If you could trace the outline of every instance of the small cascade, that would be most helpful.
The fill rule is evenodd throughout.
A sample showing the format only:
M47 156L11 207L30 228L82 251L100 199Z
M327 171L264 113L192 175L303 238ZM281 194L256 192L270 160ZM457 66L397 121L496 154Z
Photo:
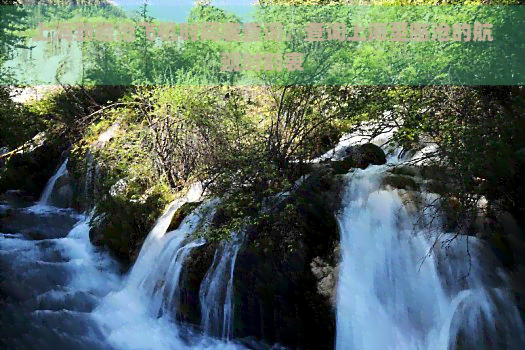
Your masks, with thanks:
M110 294L94 313L95 317L106 326L108 334L108 340L119 348L141 348L130 340L134 339L145 344L144 348L157 348L162 349L171 347L180 348L181 344L178 338L178 328L174 327L172 315L176 312L179 295L179 278L186 259L193 249L204 244L205 239L194 239L191 235L201 223L208 222L218 201L209 201L200 206L185 218L177 229L166 233L168 227L175 212L187 199L174 202L158 221L148 236L142 248L139 256L124 284L124 288L117 292ZM153 346L150 342L156 342L148 337L152 334L157 334L159 345ZM106 321L107 317L112 319L111 323ZM142 335L137 334L137 329L141 330Z
M62 164L54 175L49 179L39 200L37 204L38 205L42 206L46 206L51 205L50 200L51 195L54 187L57 180L65 174L67 173L67 167L68 159L66 159Z
M233 313L234 309L233 298L233 281L236 257L244 241L245 234L242 232L238 234L234 232L229 241L225 242L216 251L213 262L204 279L201 284L199 295L202 312L202 327L206 335L211 336L220 337L224 340L231 341L233 334Z

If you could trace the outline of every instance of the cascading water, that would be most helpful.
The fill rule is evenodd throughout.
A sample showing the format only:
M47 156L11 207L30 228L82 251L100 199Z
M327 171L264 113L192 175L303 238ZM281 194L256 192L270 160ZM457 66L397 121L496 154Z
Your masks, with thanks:
M204 279L201 284L199 295L202 312L202 327L206 335L220 337L224 340L231 340L233 335L233 281L236 257L244 241L245 234L242 232L238 234L233 233L231 238L216 251L213 262Z
M145 242L138 258L126 281L123 289L109 295L93 314L100 324L104 326L107 339L110 343L120 349L163 349L174 348L179 349L186 348L190 349L227 348L235 349L240 347L236 345L221 344L206 337L191 336L192 345L184 341L181 332L187 332L182 325L175 326L173 316L176 311L179 289L179 279L185 260L193 249L205 243L204 239L193 239L191 235L200 223L208 223L218 200L213 200L202 205L183 220L178 229L165 233L175 211L184 201L174 203L159 220Z
M241 346L233 343L226 343L200 335L173 321L172 316L176 310L179 290L178 280L184 261L193 248L203 244L203 240L193 239L190 235L200 223L207 224L217 200L209 201L185 218L177 230L166 233L175 211L186 202L199 200L202 192L201 186L194 186L185 198L173 203L158 221L146 240L135 265L125 280L120 277L118 264L105 253L92 246L89 239L89 229L90 215L80 215L68 210L51 207L15 210L17 220L1 228L10 230L0 235L0 349L33 349L38 342L39 349L50 350L57 348L91 350L144 349L245 349ZM25 233L37 230L42 233L36 239L28 239Z
M40 199L37 204L41 206L46 206L51 204L50 202L50 198L54 187L57 180L64 175L67 171L67 167L68 159L66 159L61 165L57 172L52 176L46 185Z
M343 210L338 219L340 225L342 258L338 288L337 325L336 350L394 349L398 350L417 349L522 349L525 343L523 324L518 311L505 291L506 286L500 272L490 274L491 265L495 264L483 250L483 243L473 237L460 236L456 237L439 231L439 224L431 225L432 214L426 218L426 224L416 225L398 191L378 189L386 166L372 166L364 170L357 170L348 176L348 186ZM438 249L436 254L431 249L435 242ZM434 198L426 196L428 203Z
M231 240L220 245L199 290L204 335L197 334L174 321L179 295L179 279L184 263L194 248L204 244L204 240L191 238L198 224L208 223L216 201L210 201L187 216L176 230L166 233L175 212L186 202L199 200L203 189L197 186L184 198L173 203L158 221L146 239L135 264L123 281L115 263L107 254L97 251L89 241L89 215L79 215L70 210L52 208L49 200L58 179L66 173L67 159L47 184L37 207L44 210L16 210L3 203L0 208L18 217L18 221L2 227L10 230L0 235L0 349L33 349L35 343L45 339L39 349L189 349L243 349L232 340L233 314L233 282L236 259L245 239L245 233L234 234ZM434 213L428 213L419 225L414 223L416 210L405 203L407 192L379 189L386 166L373 166L347 174L348 186L342 212L339 216L342 258L338 288L336 350L413 349L524 349L524 327L518 310L509 297L507 277L501 271L495 257L483 242L473 237L456 237L441 231ZM422 197L429 203L435 198L423 193Z
M193 189L186 197L173 203L159 219L145 241L135 264L127 277L121 290L109 294L92 313L93 318L102 326L105 339L112 345L120 349L244 349L239 345L220 342L206 336L194 334L182 325L175 322L174 317L178 306L179 294L179 278L186 259L193 249L204 244L205 239L195 239L191 235L200 224L208 225L218 200L211 200L200 206L183 220L177 230L166 232L176 210L186 202L198 200L201 192L199 187ZM232 286L230 282L229 291L229 300L231 300Z

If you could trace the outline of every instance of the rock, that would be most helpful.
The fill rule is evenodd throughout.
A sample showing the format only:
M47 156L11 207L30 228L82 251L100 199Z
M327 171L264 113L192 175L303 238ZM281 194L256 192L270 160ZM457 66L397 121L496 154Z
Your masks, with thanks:
M7 203L10 207L15 208L21 208L29 206L39 198L22 190L9 190L4 193L0 195L0 201Z
M525 148L522 148L516 152L516 158L521 164L525 164Z
M8 158L5 165L4 170L0 176L0 193L12 189L19 189L32 196L38 197L49 179L53 174L60 162L62 153L68 149L71 144L65 135L60 137L55 136L53 139L48 139L47 134L41 133L36 136Z
M0 220L1 220L10 216L13 211L13 210L9 204L0 202Z
M407 165L398 165L400 166L395 166L388 170L391 174L395 174L409 176L416 177L414 176L419 176L421 173L420 168L415 166Z
M359 168L364 169L371 165L381 165L386 163L386 155L380 147L370 143L350 146L340 152L341 157L342 159L334 161L325 161L320 164L327 164L335 174L344 174L353 168ZM313 169L319 169L323 166L317 165Z
M358 167L366 167L369 165L382 165L386 163L386 156L382 149L378 146L374 144L370 143L366 143L355 148L352 154L356 160Z
M125 212L118 214L110 213L99 217L91 223L90 227L89 238L93 245L105 247L122 262L129 264L131 263L131 259L133 243L132 237L137 230L137 229L134 225L134 220ZM149 232L143 232L142 235L145 236Z
M67 170L62 176L58 178L54 185L53 189L50 196L50 201L53 206L60 208L69 208L72 206L73 196L73 192L72 181L70 176Z
M128 186L128 181L127 183L126 179L120 179L112 186L111 187L109 192L112 197L116 197L120 195L124 195L126 190Z
M504 252L506 249L511 248L512 260L515 263L525 266L525 234L521 228L518 225L513 215L508 212L503 212L497 219L503 230L504 236L499 239L503 238L505 242L495 242L496 243L501 243L504 249L499 249Z
M235 313L233 334L236 339L256 339L271 344L278 343L293 349L333 349L335 340L335 295L337 275L337 267L340 257L338 249L339 236L337 222L334 214L340 206L342 186L341 178L322 171L315 171L284 199L276 204L261 221L247 230L246 246L238 252L234 274L234 297ZM200 324L199 291L200 285L214 258L216 246L208 244L195 249L189 256L181 273L180 285L181 289L177 319L196 324Z
M384 180L383 186L390 185L391 187L405 189L423 189L428 192L435 193L443 196L451 192L453 188L450 184L450 175L448 171L442 167L426 165L427 166L399 165L388 170L389 175ZM397 177L393 175L399 175Z
M514 257L513 250L510 245L508 240L504 232L493 232L489 237L488 241L490 242L494 255L502 262L505 267L511 267L514 263Z
M6 233L21 233L30 238L41 240L39 239L59 238L66 237L78 220L71 216L71 213L65 212L49 213L44 216L38 214L23 210L10 209L7 215L0 218L0 222L1 232Z
M498 220L502 225L507 235L510 235L518 237L523 235L522 231L519 227L514 217L510 212L506 211L502 213L501 213L498 219Z
M419 167L421 176L426 180L434 180L442 183L446 183L449 182L451 173L445 168L438 165L426 165L424 166Z
M404 206L410 215L416 215L420 214L420 210L423 209L424 201L420 191L407 190L403 189L397 189L397 193L399 197L400 197L402 201Z
M318 280L318 293L330 299L332 306L335 312L337 305L337 290L338 270L339 270L338 266L333 266L327 263L320 257L316 257L310 264L312 271L314 275Z
M72 186L67 185L62 187L58 190L58 197L55 205L62 208L67 208L71 207L72 203L73 195L73 191L71 187Z
M398 174L388 174L382 179L381 186L383 188L388 187L388 186L399 189L412 190L419 190L421 186L417 183L415 178L411 176L402 175Z
M208 270L212 264L217 246L216 242L195 248L189 255L181 272L179 282L180 290L176 317L181 321L198 326L200 326L201 318L201 308L199 296L199 292L200 286Z
M158 194L154 194L146 197L141 201L133 201L107 195L104 202L100 201L96 214L90 224L90 229L89 236L92 243L97 246L103 246L123 264L128 269L136 258L144 240L147 236L154 225L156 220L162 213L164 206L160 205L162 201Z
M335 289L336 261L334 262L334 248L339 240L338 226L334 214L340 203L340 187L334 177L317 174L311 174L295 193L291 193L289 199L271 213L269 219L262 222L251 231L246 248L239 252L235 272L235 294L236 316L233 334L238 337L252 336L264 339L270 343L278 343L294 348L321 349L333 349L335 337L335 313L333 295Z
M185 217L187 216L201 204L203 202L187 202L189 203L185 203L176 211L168 228L167 231L168 232L175 230L179 227Z

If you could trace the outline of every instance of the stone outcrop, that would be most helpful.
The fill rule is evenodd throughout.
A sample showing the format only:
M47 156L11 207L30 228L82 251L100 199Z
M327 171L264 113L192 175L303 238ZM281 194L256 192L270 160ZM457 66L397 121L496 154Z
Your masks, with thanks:
M328 172L314 172L294 191L277 204L255 225L248 230L244 245L238 253L234 274L234 338L261 341L271 344L276 343L302 349L333 349L335 337L335 303L338 257L339 232L335 216L340 204L340 196L344 183L340 177ZM201 321L198 294L200 285L213 260L217 244L213 243L195 249L188 258L181 275L180 283L182 287L179 303L178 319L198 325Z
M304 349L333 349L335 336L335 310L332 297L336 284L330 284L329 279L339 261L337 250L339 239L338 225L334 215L339 208L341 191L344 184L338 177L321 174L311 174L296 192L292 194L273 211L268 219L262 222L250 232L246 247L238 254L235 273L235 296L236 314L234 333L236 337L254 336L267 341Z
M336 215L340 205L344 181L338 174L344 174L353 168L365 168L370 165L380 165L386 162L385 153L373 143L349 147L341 152L339 159L310 165L308 177L287 196L282 200L274 203L268 214L260 218L257 224L249 228L244 245L238 253L234 273L234 337L250 343L254 341L272 344L276 343L299 349L333 349L335 338L335 312L339 257L339 236ZM179 303L178 319L197 325L201 322L198 293L200 285L214 258L217 242L194 249L188 258L181 274L181 291ZM176 215L171 225L177 225Z
M314 164L311 165L311 169L330 168L334 174L346 174L350 169L355 168L365 169L370 165L382 165L386 163L386 155L380 147L370 143L365 143L367 144L350 146L340 152L337 160L325 160L320 163Z
M24 192L26 197L30 196L33 200L37 200L42 190L49 179L63 160L63 154L69 148L70 144L65 137L60 137L56 136L50 140L45 133L41 133L20 148L4 156L5 165L0 168L0 193L10 190L20 190Z
M136 259L144 241L157 218L164 208L159 208L159 203L163 203L159 196L154 195L147 197L143 202L134 202L118 197L107 196L105 206L99 211L99 215L93 218L90 224L90 230L89 234L90 240L95 246L104 247L108 250L126 266L129 267Z

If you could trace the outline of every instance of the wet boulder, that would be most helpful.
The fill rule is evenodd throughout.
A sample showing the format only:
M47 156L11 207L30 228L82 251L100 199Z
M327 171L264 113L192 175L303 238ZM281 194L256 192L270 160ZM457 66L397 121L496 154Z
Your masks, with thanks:
M350 169L355 168L365 169L370 165L381 165L386 163L386 156L382 149L378 146L367 142L367 144L350 146L342 152L342 158L343 159L331 162L331 164L336 174L342 174L348 172Z
M69 208L72 206L73 194L72 182L71 177L66 170L66 173L56 180L53 189L50 196L50 201L53 206L60 208Z
M312 164L309 170L317 172L322 171L329 171L335 174L345 174L350 170L354 168L364 169L371 165L382 165L386 163L386 156L383 150L378 146L371 143L366 143L366 144L350 146L344 149L339 151L335 159L328 159L321 162Z
M327 171L314 171L297 187L281 200L273 203L272 209L246 231L245 243L238 252L235 265L233 284L234 314L233 336L235 341L254 341L258 344L281 344L289 348L316 349L333 349L335 340L335 304L337 269L340 258L338 250L339 236L335 214L340 207L343 184L342 177ZM199 302L199 289L216 253L217 243L210 243L194 249L190 254L181 272L180 283L181 288L177 319L199 325L201 321ZM221 214L218 210L213 222L221 222Z
M415 177L404 175L387 173L383 178L381 183L381 187L384 188L390 187L392 188L408 190L420 190L420 185Z
M64 137L60 137L56 136L52 138L48 137L45 133L40 133L17 150L13 151L9 156L5 158L5 165L0 175L0 193L13 189L21 190L34 197L38 197L44 187L59 165L61 159L62 153L68 149L70 145L69 141Z
M180 225L186 216L187 216L200 205L203 203L201 202L187 202L182 205L175 213L167 230L167 232L169 232L177 229Z
M22 190L9 190L0 195L0 202L6 203L3 205L15 208L21 208L29 206L39 198Z

